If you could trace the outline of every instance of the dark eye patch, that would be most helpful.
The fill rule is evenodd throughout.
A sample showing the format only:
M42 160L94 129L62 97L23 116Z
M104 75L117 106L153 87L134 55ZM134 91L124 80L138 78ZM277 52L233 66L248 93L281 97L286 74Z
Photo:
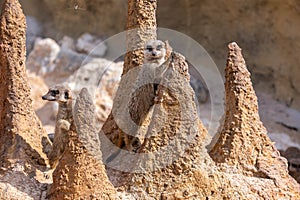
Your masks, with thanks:
M153 51L153 47L148 45L147 44L146 49L149 51Z
M161 50L162 49L162 45L158 45L156 48L157 50Z
M66 90L65 95L65 99L69 99L69 94Z
M55 95L59 94L59 90L51 90L51 95L55 96Z

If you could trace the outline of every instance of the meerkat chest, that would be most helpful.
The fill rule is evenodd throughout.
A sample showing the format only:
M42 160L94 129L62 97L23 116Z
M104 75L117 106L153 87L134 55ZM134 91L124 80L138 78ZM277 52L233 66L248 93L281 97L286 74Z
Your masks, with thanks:
M165 65L162 64L160 65L156 63L150 63L152 64L147 64L143 65L141 72L141 76L145 77L145 78L147 77L151 79L154 79L158 77L158 76L160 77L165 68Z
M71 121L73 117L72 111L73 110L67 107L59 107L58 113L57 115L57 119L61 119L69 121Z

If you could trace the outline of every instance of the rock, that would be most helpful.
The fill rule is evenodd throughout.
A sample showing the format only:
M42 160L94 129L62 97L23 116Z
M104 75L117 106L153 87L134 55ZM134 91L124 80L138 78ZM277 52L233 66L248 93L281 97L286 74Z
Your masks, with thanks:
M46 0L41 3L45 8L45 9L49 15L53 16L51 27L51 29L56 29L55 33L49 31L52 35L52 37L57 37L57 32L62 33L62 35L69 35L75 38L86 32L102 34L104 30L106 35L112 35L124 30L125 17L126 13L126 8L127 2L123 2L116 0L101 0L96 2L82 1L83 0L78 1L60 0L56 1ZM28 12L32 12L31 7L35 7L36 4L28 4L32 6L28 8ZM45 16L44 13L37 12L37 16Z
M96 57L100 57L104 56L107 50L107 47L102 40L88 33L86 33L82 35L77 39L76 48L78 52L88 54L89 56Z
M60 47L59 46L53 39L47 38L46 39L36 38L33 50L29 55L26 63L28 70L35 73L38 75L44 76L46 74L53 71L55 67L55 61L60 51Z
M94 96L96 90L102 80L102 78L107 71L111 71L115 70L115 63L107 60L105 59L93 59L89 62L88 62L80 67L75 73L68 78L66 82L67 82L74 92L78 94L80 90L84 87L86 87L90 93Z
M270 132L268 134L271 140L275 142L275 145L278 150L285 150L289 147L292 146L296 146L294 147L300 148L299 141L298 141L300 138L298 138L299 133L298 132L294 133L291 134L291 133L288 134L284 132ZM275 128L281 128L277 126L276 126Z
M45 180L41 175L48 163L47 154L51 147L51 143L48 139L47 135L35 113L32 106L32 100L30 97L30 89L25 67L26 52L25 48L26 42L25 38L26 30L26 25L25 18L18 0L6 0L3 5L0 22L0 82L2 83L0 89L0 99L1 103L0 108L0 158L1 162L0 179L0 195L1 199L19 199L20 196L25 199L39 199L42 192L40 188L44 186Z
M284 127L293 131L298 131L299 134L300 132L300 123L299 125L300 117L300 111L296 110L297 109L290 108L283 104L281 104L270 97L270 95L262 94L259 96L260 104L260 108L266 110L264 113L262 111L261 117L271 120Z
M300 148L300 136L299 138L300 130L300 126L298 122L300 121L300 113L297 109L290 108L283 103L277 101L269 94L258 92L257 91L259 107L259 111L260 117L264 125L268 131L268 135L273 142L275 142L275 145L278 150L285 150L289 147L292 146Z
M63 36L63 37L58 43L62 49L69 49L75 51L75 42L73 38L67 36Z
M112 108L112 104L115 92L119 84L120 78L122 71L123 62L114 63L105 59L101 59L97 58L98 59L93 59L89 62L79 68L74 74L70 76L66 82L72 89L75 94L77 94L80 92L81 88L86 87L95 99L97 120L98 119L101 125L106 120L108 115Z
M217 142L210 153L213 159L218 163L220 163L232 166L241 172L247 172L255 176L260 176L260 170L257 165L261 157L267 156L275 158L272 162L276 162L278 165L282 165L283 169L281 170L285 170L285 165L284 160L281 160L278 152L268 137L267 132L261 121L259 116L257 98L251 83L250 74L247 69L246 65L241 53L241 50L235 42L228 45L229 52L225 74L226 81L225 84L226 95L225 102L226 106L225 117L225 121ZM249 156L245 157L241 157L240 154ZM265 155L260 154L264 152Z
M102 162L102 158L99 139L97 135L95 112L95 108L91 97L85 88L80 93L74 107L74 125L71 125L71 130L69 131L68 142L66 145L63 155L56 169L53 174L53 183L49 191L48 195L50 199L115 199L115 195L116 191L108 179L105 168ZM62 180L61 177L65 177Z
M76 52L69 49L61 49L55 61L54 69L50 72L46 74L45 75L44 77L47 84L48 85L54 85L58 83L64 83L69 77L71 75L77 70L81 67L84 61L89 61L89 59L86 55L80 54Z
M35 17L31 16L26 16L27 27L26 34L26 48L27 56L33 48L34 44L34 40L35 41L37 37L41 37L43 32L43 26Z
M97 130L97 124L95 112L95 108L93 100L91 96L86 88L83 88L80 92L76 100L76 102L74 106L74 111L73 113L74 121L78 135L79 139L81 140L83 144L89 152L91 154L101 163L102 163L102 153L100 149L100 143L99 138L97 134L99 130Z
M89 59L86 55L80 54L70 49L62 48L53 40L49 38L44 39L37 39L33 51L29 55L28 59L26 64L27 64L29 71L35 73L45 79L46 84L51 86L55 84L62 83L72 74L79 68L84 60L88 61Z

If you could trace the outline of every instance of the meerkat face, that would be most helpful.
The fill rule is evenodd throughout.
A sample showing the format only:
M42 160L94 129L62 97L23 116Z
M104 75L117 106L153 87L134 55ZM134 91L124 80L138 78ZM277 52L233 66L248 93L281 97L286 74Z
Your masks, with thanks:
M70 88L61 85L57 85L49 89L49 91L44 95L42 97L43 100L53 101L57 101L59 103L65 103L69 100L72 99L71 92Z
M159 40L151 40L147 42L145 46L144 53L145 60L148 62L159 63L157 64L162 64L165 59L166 53L165 43Z

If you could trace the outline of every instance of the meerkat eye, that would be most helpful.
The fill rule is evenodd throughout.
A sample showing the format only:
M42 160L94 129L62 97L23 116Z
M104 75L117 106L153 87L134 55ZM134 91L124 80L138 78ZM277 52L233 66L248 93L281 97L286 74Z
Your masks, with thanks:
M69 99L69 94L66 90L65 95L65 99Z
M51 95L55 96L55 95L59 94L59 91L57 90L51 90Z
M161 50L162 49L162 45L158 45L156 48L157 50Z
M152 46L148 46L145 48L149 51L153 51L153 50Z

